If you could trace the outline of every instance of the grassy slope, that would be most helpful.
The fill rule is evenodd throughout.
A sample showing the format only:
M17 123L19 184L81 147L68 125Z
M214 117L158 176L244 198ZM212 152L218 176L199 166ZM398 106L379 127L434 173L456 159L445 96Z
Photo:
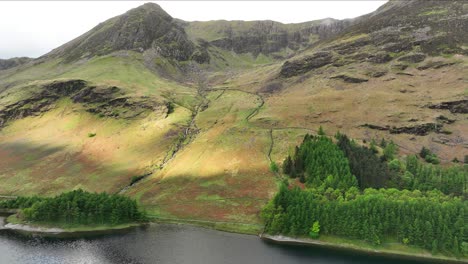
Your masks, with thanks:
M195 138L167 163L163 171L155 173L129 190L127 194L138 199L152 215L178 218L257 223L259 209L274 194L276 178L268 170L271 135L274 142L270 157L280 163L288 151L299 142L305 133L315 131L322 124L330 135L340 129L355 138L368 140L372 137L390 137L400 145L403 153L415 153L424 145L436 149L439 156L448 161L455 154L462 160L463 145L450 146L433 142L433 138L443 136L455 140L462 137L467 128L466 121L444 110L433 110L420 107L428 103L461 98L466 92L462 82L465 58L436 58L440 60L459 61L455 65L439 70L418 71L413 64L405 71L415 76L403 76L392 70L391 64L377 65L390 73L380 78L371 78L369 82L361 84L350 84L327 78L342 71L362 76L367 71L377 70L371 64L354 64L340 68L329 67L310 73L305 77L287 80L275 79L280 64L257 66L252 70L214 73L211 82L212 92L208 93L209 106L197 116L195 122L200 131ZM117 191L129 183L131 177L155 169L175 143L190 118L190 110L177 106L176 112L165 119L155 113L141 120L128 121L97 117L83 111L80 106L64 99L56 109L38 117L31 117L14 122L0 132L0 154L4 158L0 162L0 178L3 182L0 192L7 194L52 194L63 190L81 187L93 191ZM172 98L192 109L197 101L194 90L156 77L143 68L138 59L134 64L121 57L105 57L94 59L54 78L83 78L96 83L110 84L125 88L129 94ZM405 134L393 135L357 127L363 123L406 125L412 117L424 122L432 122L441 114L458 120L453 124L444 126L453 134L449 135L432 134L412 140L414 136ZM266 84L280 81L283 88L271 94L262 92ZM87 133L97 133L96 137L88 138ZM259 108L261 104L260 96L265 104ZM411 92L402 93L403 88ZM450 89L439 88L448 85ZM258 114L252 114L258 107Z
M0 193L29 194L52 194L80 187L88 190L114 192L119 190L129 183L132 176L140 175L156 168L178 138L178 134L189 121L191 112L188 108L193 108L198 99L194 89L181 86L157 77L145 68L137 55L130 53L130 57L107 56L93 59L83 64L65 65L66 73L60 73L56 62L41 64L1 79L4 83L22 81L27 81L32 78L42 79L81 78L96 84L116 85L124 89L127 95L147 95L162 101L164 97L184 106L176 107L175 112L165 119L165 113L154 112L142 119L129 120L106 118L101 118L84 111L81 105L72 103L68 98L57 102L54 109L37 117L28 117L11 123L0 132L0 177L2 181ZM20 99L27 90L18 86L7 91L7 96L1 99L3 103ZM41 81L30 81L31 89ZM96 133L95 137L89 138L87 133Z
M99 118L83 111L81 106L63 99L54 110L37 117L31 117L13 122L0 131L0 194L51 194L79 187L89 190L115 192L127 185L131 176L154 170L152 174L128 190L126 194L136 198L153 216L160 217L259 224L258 211L275 192L277 179L268 169L270 158L279 163L307 132L315 132L321 124L330 135L339 130L359 140L368 140L374 137L392 139L401 146L402 154L418 152L422 146L431 147L446 163L456 156L460 160L467 154L465 137L468 126L465 115L453 115L449 111L428 109L426 104L461 99L467 96L465 71L467 67L466 57L459 55L431 58L420 63L412 64L404 71L394 69L395 60L384 64L353 62L342 67L327 66L290 79L277 78L282 62L276 62L267 57L253 57L248 54L239 55L211 47L210 54L219 53L232 68L227 68L219 58L212 61L209 84L212 91L207 93L208 108L198 114L194 121L200 132L167 163L162 171L155 170L177 141L190 119L191 112L201 100L195 89L159 77L146 69L141 53L123 52L66 65L51 61L28 68L11 69L0 73L0 86L9 84L16 85L19 92L26 92L18 85L29 84L34 85L43 80L62 78L81 78L96 84L116 85L124 89L128 95L153 97L159 100L168 99L181 105L166 119L154 112L146 118L129 121ZM447 135L431 133L427 136L397 135L358 127L365 123L395 126L403 126L434 121L441 114L457 121L443 126L453 134ZM354 76L363 76L376 71L386 71L387 75L359 84L346 83L330 77L343 73ZM438 60L457 63L444 68L419 71L416 67L431 60ZM358 34L335 40L333 44L351 43L368 35ZM265 92L268 84L280 83L280 89L271 93ZM202 38L218 38L215 28ZM361 51L376 52L375 48L365 46ZM441 138L449 139L449 144L436 143ZM20 93L16 97L0 98L13 101L21 97ZM91 132L98 134L91 139L86 136ZM320 46L305 52L315 52Z
M221 96L221 91L217 91L208 94L209 108L199 114L196 121L200 131L195 140L177 154L164 170L152 176L131 190L129 194L138 198L142 204L146 204L150 213L163 216L193 219L217 220L250 223L258 222L258 215L259 210L272 194L275 189L275 177L268 170L267 153L270 141L265 130L252 127L245 119L255 108L259 102L257 96L237 91L226 91Z

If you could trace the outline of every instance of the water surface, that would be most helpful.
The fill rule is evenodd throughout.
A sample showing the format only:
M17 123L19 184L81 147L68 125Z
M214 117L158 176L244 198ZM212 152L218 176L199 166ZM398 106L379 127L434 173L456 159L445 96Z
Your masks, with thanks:
M276 264L385 264L393 263L410 264L420 264L425 262L408 261L349 253L312 247L278 245L265 242L254 236L228 233L191 226L158 224L151 224L150 226L137 228L116 234L110 234L76 239L64 238L45 238L38 236L25 236L19 235L9 230L0 230L0 263L14 264L19 263L49 264L60 263L136 263L189 264L259 264L263 263Z

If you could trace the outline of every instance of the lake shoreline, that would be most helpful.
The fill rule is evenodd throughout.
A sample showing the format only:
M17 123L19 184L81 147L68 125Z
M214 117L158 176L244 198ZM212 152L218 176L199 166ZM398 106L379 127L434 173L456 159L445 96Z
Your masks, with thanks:
M246 230L238 227L240 223L234 223L226 229L228 222L206 221L198 220L153 218L147 223L134 223L116 226L90 226L87 230L86 226L79 229L73 229L16 223L9 223L5 217L0 229L7 230L22 234L38 235L48 237L80 237L90 235L113 234L127 231L137 227L141 227L153 224L166 224L195 226L224 232L258 236L262 240L271 243L286 245L309 246L326 248L377 256L388 257L396 259L427 261L431 263L447 263L452 264L468 263L467 259L458 259L447 257L441 257L429 255L407 253L398 250L372 249L348 243L344 244L303 238L294 238L280 235L274 236L261 233L254 233L251 228ZM250 224L252 227L258 225Z
M277 235L274 236L265 234L259 234L260 239L267 242L275 243L275 244L304 246L319 247L331 249L335 249L352 252L364 253L370 255L394 258L397 259L401 259L423 261L427 261L431 263L457 264L464 263L468 263L468 259L457 259L449 257L440 257L429 255L417 254L413 254L400 251L392 250L381 249L377 250L350 244L341 244L303 238L294 238L285 236Z
M38 235L46 237L78 237L90 235L94 235L115 233L124 231L143 226L148 223L133 223L117 225L113 226L101 225L81 226L73 227L62 227L58 226L56 227L48 225L25 223L21 221L11 221L14 215L10 215L9 217L5 217L2 219L0 219L0 230L8 230L25 235Z

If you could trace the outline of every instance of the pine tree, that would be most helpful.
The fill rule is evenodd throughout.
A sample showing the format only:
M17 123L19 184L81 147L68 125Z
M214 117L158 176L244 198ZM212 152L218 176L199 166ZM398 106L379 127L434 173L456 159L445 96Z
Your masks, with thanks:
M290 155L288 155L288 157L284 160L283 165L283 173L289 175L291 175L292 167L292 160Z

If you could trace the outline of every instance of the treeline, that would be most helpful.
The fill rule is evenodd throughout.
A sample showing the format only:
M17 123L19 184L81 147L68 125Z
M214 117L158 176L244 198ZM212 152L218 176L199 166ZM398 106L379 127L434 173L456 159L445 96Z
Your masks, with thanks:
M27 197L25 196L20 196L14 199L10 199L0 200L0 208L15 209L20 209L30 207L35 203L43 200L43 198L36 196Z
M368 188L391 188L426 191L437 189L446 194L466 195L467 191L468 173L466 165L453 165L448 168L423 162L415 155L408 155L404 161L396 158L397 147L394 143L383 140L379 145L383 150L381 156L374 143L370 148L358 144L343 134L335 134L336 144L329 138L323 135L316 136L306 135L300 146L296 146L294 155L286 158L283 163L283 173L288 175L292 178L297 178L308 186L325 189L329 187L341 189L346 189L356 185L356 181L361 190Z
M373 188L379 188L386 187L390 178L390 170L389 170L386 162L386 158L381 158L377 155L377 151L374 145L371 149L364 146L361 146L352 141L344 134L337 133L336 137L338 146L345 154L349 162L352 174L356 176L360 187L363 189L372 187ZM387 152L387 156L391 156L395 154L390 150L396 149L390 145L384 141L383 146L388 149Z
M139 210L136 201L124 196L116 195L110 195L106 193L92 193L86 192L80 189L64 193L51 198L27 197L20 197L14 200L7 201L3 201L0 206L7 208L22 208L18 216L26 220L36 222L49 222L67 224L73 225L78 224L82 225L93 224L109 224L113 225L145 220L145 214Z
M265 231L272 234L281 234L297 236L310 234L315 222L319 222L321 234L335 235L365 240L377 245L386 239L392 237L405 244L417 245L430 250L434 253L441 252L445 253L449 252L455 256L468 255L468 227L465 216L468 211L468 203L460 198L447 196L438 191L431 191L424 193L417 190L412 192L407 190L401 191L394 189L366 189L362 194L355 186L346 191L331 189L324 191L314 188L303 190L296 188L289 189L283 183L279 192L261 212L266 224Z
M432 251L452 254L458 256L468 256L468 226L465 215L468 211L468 203L465 198L467 189L468 167L456 165L451 167L429 164L421 160L415 155L411 155L402 160L397 158L398 146L392 142L381 141L378 148L374 140L369 147L357 143L343 134L337 133L334 141L324 135L323 129L319 129L319 136L306 135L301 145L296 147L293 155L287 157L283 163L283 172L292 178L296 178L305 183L305 189L289 188L287 179L282 185L279 192L262 211L262 216L265 221L265 232L273 234L282 234L294 236L309 236L315 239L321 233L365 240L377 245L386 240L396 239L404 244L416 245Z
M324 136L312 136L307 134L299 147L296 147L294 157L288 156L283 164L283 170L285 174L289 174L293 178L298 177L301 182L305 182L309 185L319 187L323 189L331 188L346 189L353 186L357 186L356 178L352 175L348 161L343 152L328 138Z
M446 194L453 194L459 196L466 195L468 178L467 165L456 165L445 168L440 166L425 163L420 161L416 155L410 155L402 162L396 159L390 162L389 165L390 169L394 171L393 177L393 182L395 187L402 189L426 191L436 189L441 191Z

